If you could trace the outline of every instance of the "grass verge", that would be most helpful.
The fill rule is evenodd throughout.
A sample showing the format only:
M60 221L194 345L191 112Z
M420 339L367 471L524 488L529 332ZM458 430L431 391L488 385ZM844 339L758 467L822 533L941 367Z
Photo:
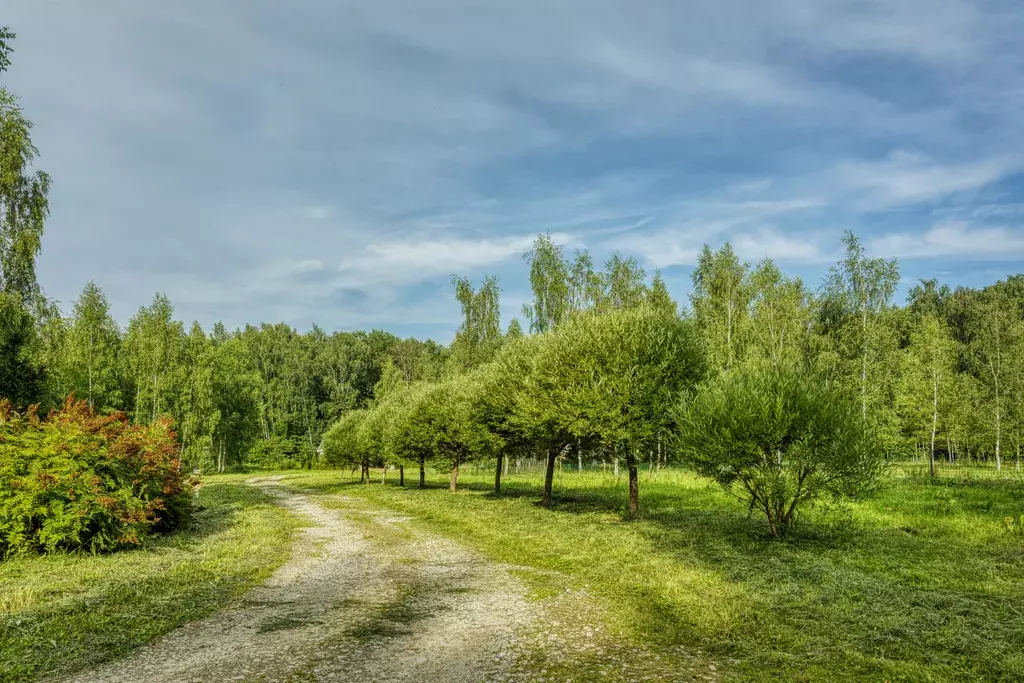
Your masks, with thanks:
M236 481L224 481L201 487L198 500L202 508L188 528L149 540L144 548L105 555L70 554L15 558L0 564L0 681L31 681L43 676L62 676L119 656L184 623L203 617L267 577L289 557L292 534L300 523L260 491Z
M1024 496L1019 486L894 479L878 497L837 510L812 509L789 539L767 541L763 524L716 488L684 472L663 472L641 485L642 517L633 521L624 516L625 484L606 474L566 472L559 476L554 510L539 508L540 474L510 476L500 496L489 491L489 473L465 475L460 493L449 494L443 475L433 475L426 490L377 484L359 485L340 472L294 473L286 482L327 494L351 495L411 516L416 524L456 539L498 561L567 576L608 603L614 629L633 642L669 652L683 646L729 664L719 675L749 681L1009 681L1024 679L1024 536L1003 522L1024 514Z

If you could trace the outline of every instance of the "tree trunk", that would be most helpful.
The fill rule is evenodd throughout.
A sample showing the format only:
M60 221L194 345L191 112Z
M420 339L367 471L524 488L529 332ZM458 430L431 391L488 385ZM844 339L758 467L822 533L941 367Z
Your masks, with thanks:
M582 452L577 445L578 472L583 473L583 463Z
M456 492L457 488L457 484L459 471L459 463L457 459L456 459L453 465L450 476L450 492Z
M422 455L419 460L419 488L425 488L425 459Z
M634 455L630 454L627 458L627 464L629 476L629 512L630 516L634 516L639 513L638 490L637 462Z
M385 484L387 469L387 465L385 464L382 468L382 474L381 485Z
M399 485L404 488L404 465L399 464L399 474L400 480Z
M937 421L938 380L937 374L933 372L933 410L931 430L929 467L930 469L930 476L933 480L935 476L935 444Z
M999 397L999 384L997 377L995 384L995 448L996 470L1001 472L1001 455L1000 451L1001 441L1001 418Z
M617 480L619 477L619 460L617 456L613 458L613 468L614 476Z
M547 458L545 480L542 504L546 507L551 507L552 486L556 456L557 454L556 449L549 448L547 454Z
M92 352L93 346L93 337L91 334L89 340L88 363L89 403L90 410L94 408L93 389L93 356Z
M653 449L649 449L649 464L648 481L651 481L653 477L654 466L654 462Z
M503 458L504 470L503 474L506 478L508 476L509 466L509 459L510 458L507 457Z
M504 459L503 455L500 451L497 455L497 463L495 473L495 480L494 489L495 493L501 494L501 478Z

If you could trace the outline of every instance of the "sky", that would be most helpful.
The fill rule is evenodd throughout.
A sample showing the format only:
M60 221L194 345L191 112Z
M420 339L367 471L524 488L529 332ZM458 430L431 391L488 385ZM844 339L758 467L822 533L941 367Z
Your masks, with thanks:
M599 263L615 252L635 256L649 272L660 267L675 298L686 303L693 264L702 245L728 242L751 264L767 256L814 287L840 255L842 232L853 229L871 255L899 258L902 278L899 300L918 278L936 277L953 285L980 286L1024 269L1024 3L945 0L645 0L519 0L510 3L455 0L176 0L172 2L6 0L0 20L17 34L11 68L0 83L19 96L53 187L38 275L45 292L68 309L87 280L97 281L123 324L158 291L168 294L181 320L234 327L266 321L333 330L380 328L399 334L450 340L461 316L450 282L452 275L500 277L504 323L530 298L524 254L537 234L548 231L568 251L588 248Z

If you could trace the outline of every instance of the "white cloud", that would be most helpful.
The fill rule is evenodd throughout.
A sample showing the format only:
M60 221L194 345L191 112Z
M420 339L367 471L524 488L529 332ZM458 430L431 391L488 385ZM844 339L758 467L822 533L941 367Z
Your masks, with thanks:
M862 200L868 208L876 208L917 203L940 199L952 194L976 191L998 180L1006 174L1019 168L1019 162L1006 157L985 159L963 163L941 164L924 155L897 149L880 162L848 162L840 165L836 172L841 186L855 193L861 193Z
M529 250L536 236L531 234L501 238L470 239L452 238L388 240L368 244L361 253L343 260L338 267L341 280L348 286L364 287L378 283L393 285L422 281L437 276L449 276L488 267L513 258L517 258ZM559 245L570 241L567 235L553 233L552 238Z
M1024 228L992 227L976 227L960 222L950 222L936 225L923 234L905 233L886 234L870 240L869 247L873 254L886 257L915 258L996 259L1014 259L1024 256Z

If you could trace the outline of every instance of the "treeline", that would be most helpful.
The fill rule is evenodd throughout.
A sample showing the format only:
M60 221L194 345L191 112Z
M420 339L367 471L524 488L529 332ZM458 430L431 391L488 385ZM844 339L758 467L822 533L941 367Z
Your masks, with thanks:
M43 411L61 404L72 393L100 413L123 411L135 424L153 424L163 417L171 418L178 434L184 465L208 471L241 467L276 467L313 466L324 429L343 414L371 402L374 387L387 367L393 367L409 382L439 377L448 361L448 349L428 341L402 340L384 331L327 333L317 327L303 334L284 324L266 324L230 331L218 322L208 334L197 322L188 327L175 318L170 300L159 294L121 329L111 316L106 296L90 281L67 316L52 308L38 325L33 356L18 404L40 403Z

